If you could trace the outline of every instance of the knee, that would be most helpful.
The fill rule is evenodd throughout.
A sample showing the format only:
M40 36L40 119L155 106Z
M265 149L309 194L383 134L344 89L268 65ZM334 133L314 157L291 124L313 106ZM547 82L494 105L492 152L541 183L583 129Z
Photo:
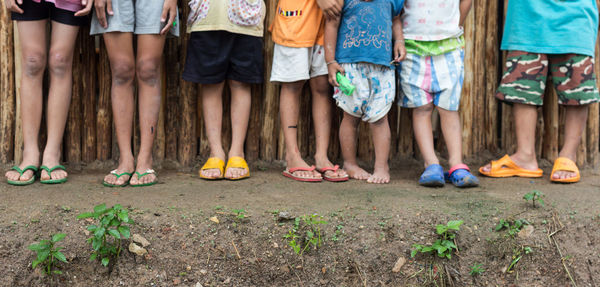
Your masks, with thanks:
M300 82L286 83L282 84L282 90L286 92L291 93L297 94L301 93L304 85L304 81L298 81Z
M111 62L111 66L112 78L113 84L119 86L128 84L132 84L135 74L135 65L133 61L127 60L116 60Z
M49 71L52 76L63 77L67 75L71 71L72 63L72 55L68 55L65 53L57 51L50 51L49 66Z
M369 124L375 127L377 127L388 124L388 118L386 114L384 117L373 122L370 122Z
M154 86L158 84L160 76L160 57L155 59L142 59L138 61L136 65L137 73L138 80L148 85Z
M429 115L433 112L434 106L431 102L430 104L428 104L415 108L413 112L414 115L422 116L425 115Z
M43 72L45 68L46 61L46 57L45 53L41 52L34 52L32 53L28 53L23 55L24 72L25 76L32 77L40 76Z
M229 80L229 84L230 88L235 89L248 89L248 91L251 87L251 85L250 84L237 81L233 80Z

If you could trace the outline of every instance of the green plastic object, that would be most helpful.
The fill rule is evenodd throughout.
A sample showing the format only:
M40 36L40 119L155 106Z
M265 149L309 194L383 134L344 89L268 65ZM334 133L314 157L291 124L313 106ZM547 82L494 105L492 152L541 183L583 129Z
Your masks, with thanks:
M347 77L346 77L339 72L338 72L336 76L337 81L340 89L345 95L350 96L352 95L356 88Z

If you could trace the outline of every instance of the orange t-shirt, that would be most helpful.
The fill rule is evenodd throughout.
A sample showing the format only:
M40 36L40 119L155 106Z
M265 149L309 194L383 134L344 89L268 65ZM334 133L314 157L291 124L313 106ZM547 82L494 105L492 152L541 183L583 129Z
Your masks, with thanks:
M274 42L282 46L302 48L303 47L312 47L316 44L323 45L324 27L324 18L322 10L320 9L315 0L279 0L274 22L270 29L272 33L272 37Z

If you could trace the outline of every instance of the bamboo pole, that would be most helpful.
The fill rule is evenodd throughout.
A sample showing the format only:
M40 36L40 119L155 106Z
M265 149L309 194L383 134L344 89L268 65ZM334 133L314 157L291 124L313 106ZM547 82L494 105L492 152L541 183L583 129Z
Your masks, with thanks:
M269 82L272 64L272 58L274 46L270 33L265 29L264 43L265 43L264 55L265 59L265 67L264 88L265 94L262 100L262 112L261 119L262 127L260 139L261 144L260 155L263 160L269 161L275 159L277 152L279 117L278 118L279 98L279 86ZM267 14L265 27L269 27L273 22L277 1L266 1L267 9Z
M116 148L116 135L114 138L115 143L113 145L113 131L111 105L111 73L108 55L103 42L98 35L96 40L99 40L99 59L97 67L98 71L98 94L97 107L96 130L97 147L96 151L97 155L96 158L102 161L110 159L112 155L116 160L118 156L118 148Z
M0 70L0 159L0 163L8 163L13 159L14 153L13 147L14 131L15 105L14 65L13 34L13 28L9 13L7 9L0 9L0 38L0 56L2 63Z
M21 48L17 26L18 25L14 25L14 60L15 94L16 105L15 112L15 124L14 147L14 163L20 163L23 158L23 133L22 128L21 113L20 92L22 72L21 61Z

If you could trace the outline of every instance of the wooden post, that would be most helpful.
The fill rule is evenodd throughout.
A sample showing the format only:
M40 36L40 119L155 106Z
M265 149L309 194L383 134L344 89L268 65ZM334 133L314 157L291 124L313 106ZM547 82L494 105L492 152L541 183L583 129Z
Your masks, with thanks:
M165 56L161 60L161 100L159 114L157 123L156 128L156 134L153 149L153 161L158 165L160 165L165 157L165 113L167 86L167 75L165 67Z
M487 38L486 23L486 13L488 0L473 1L474 6L473 10L475 22L473 23L474 37L470 40L475 42L473 43L474 50L473 59L470 65L464 65L472 70L473 81L470 95L472 127L472 152L477 152L483 150L483 138L485 134L485 113L486 113L484 96L485 90L487 68L481 63L485 63L486 43Z
M172 161L177 161L177 152L178 146L177 129L180 116L179 111L178 99L179 97L178 90L180 71L183 67L183 63L179 63L178 53L179 45L179 39L167 39L165 50L166 52L166 63L165 68L167 76L166 89L166 102L165 143L165 158ZM179 32L182 34L186 32L183 29Z
M96 82L98 78L97 70L88 67L97 67L99 63L96 60L97 55L95 49L95 38L89 35L89 28L82 28L82 32L79 37L83 67L80 77L82 78L81 87L82 94L81 99L81 105L83 113L83 121L81 131L82 140L81 141L81 158L83 162L90 163L96 160L97 155L96 128L96 116L97 118L96 101L97 97Z
M475 87L474 86L474 65L475 33L475 12L471 11L467 16L465 23L465 39L466 43L465 48L465 54L464 67L465 71L460 109L461 113L463 142L462 146L464 156L468 156L471 155L473 146L473 122L480 119L473 119L473 95Z
M14 62L15 92L16 105L15 112L15 124L14 147L14 162L19 164L22 160L23 156L23 136L21 116L20 94L21 79L22 75L21 58L21 49L17 25L13 25L14 27Z
M15 106L14 64L13 51L13 27L9 11L3 7L0 12L0 57L2 60L2 64L0 68L0 163L9 163L13 158L14 154L13 150Z
M99 61L97 66L98 72L98 90L97 113L96 124L97 154L96 158L102 161L110 159L112 150L112 156L117 156L117 148L113 149L112 134L113 127L111 117L111 74L110 65L107 52L103 42L99 35L96 39L100 40L99 47Z
M498 1L492 0L487 1L486 43L485 46L485 68L487 66L485 80L485 88L483 96L486 104L485 109L484 142L484 148L488 150L495 150L498 144L497 124L498 124L497 118L498 112L497 100L495 98L495 94L497 89L499 78L498 76L502 69L502 65L499 65L499 32L498 23L500 22L497 15L498 5Z
M193 163L198 152L197 147L196 127L197 99L197 85L193 83L182 80L181 77L182 70L180 69L179 77L180 81L180 89L181 93L179 99L180 119L178 132L179 136L178 147L178 159L180 164L184 167L190 167ZM183 44L181 48L181 56L179 59L180 63L184 63L187 52L187 42L190 34L182 33L181 39ZM189 12L189 6L184 4L182 8L183 12L182 15L187 15ZM186 31L187 25L186 21L182 21L181 29L182 32Z
M278 114L279 108L279 86L269 82L272 64L272 58L274 46L270 33L265 29L264 43L265 43L264 55L265 59L265 67L264 90L265 94L262 100L262 110L261 119L262 127L260 139L261 144L260 153L261 159L269 161L274 160L277 152L279 118ZM273 22L277 1L266 1L267 9L267 20L264 27L269 27Z
M250 119L249 124L247 137L245 145L245 155L247 160L256 160L259 158L260 148L260 133L261 127L260 123L261 105L260 98L262 94L263 88L259 85L252 85L252 99Z
M81 41L84 31L80 30L76 42L73 55L72 88L71 102L69 107L68 118L65 131L63 143L65 159L67 162L77 164L81 162L81 155L82 125L82 114L81 110L82 106L82 77L84 70L88 63L83 62L81 56L83 47Z
M414 156L413 134L412 121L412 113L411 109L403 108L399 108L399 122L398 133L399 137L398 142L398 155L403 158L408 158Z

